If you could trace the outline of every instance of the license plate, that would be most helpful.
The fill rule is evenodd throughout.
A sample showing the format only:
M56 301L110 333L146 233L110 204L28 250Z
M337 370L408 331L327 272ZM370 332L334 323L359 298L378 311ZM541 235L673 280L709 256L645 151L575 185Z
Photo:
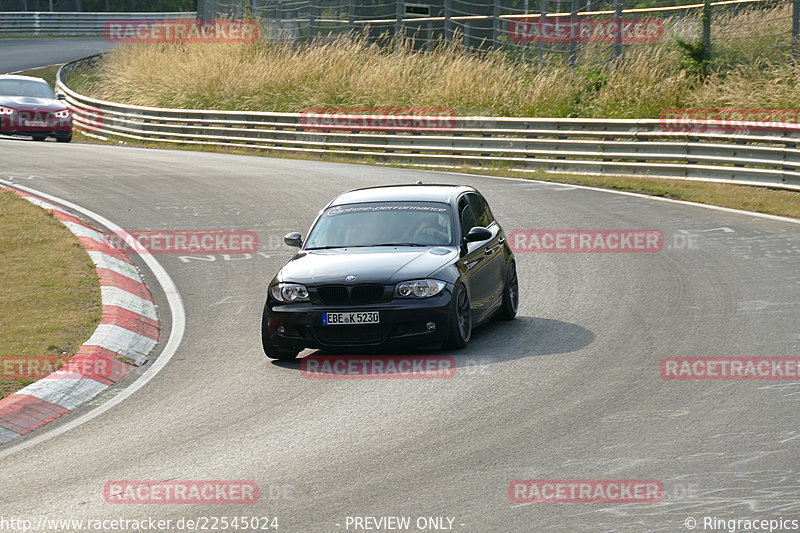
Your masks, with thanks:
M379 312L346 312L342 313L322 313L322 325L351 325L372 324L376 324L380 323Z
M47 123L43 121L25 121L25 126L34 127L46 127Z

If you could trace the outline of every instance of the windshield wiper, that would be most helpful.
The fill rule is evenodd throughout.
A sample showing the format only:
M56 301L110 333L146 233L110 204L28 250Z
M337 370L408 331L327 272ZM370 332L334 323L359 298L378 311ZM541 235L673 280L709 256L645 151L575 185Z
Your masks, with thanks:
M305 248L305 250L319 250L339 248L375 247L402 246L427 247L435 245L430 245L418 243L380 243L378 244L347 245L335 245L316 247Z
M407 246L424 247L433 246L431 245L424 244L418 243L382 243L378 244L370 245L372 246Z

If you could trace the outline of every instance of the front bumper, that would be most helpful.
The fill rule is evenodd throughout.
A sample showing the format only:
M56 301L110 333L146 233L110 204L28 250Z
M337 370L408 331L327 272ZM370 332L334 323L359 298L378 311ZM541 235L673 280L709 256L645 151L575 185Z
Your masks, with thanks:
M446 341L449 333L451 292L449 287L437 296L424 299L394 299L388 302L360 305L339 306L310 303L281 304L270 299L267 304L267 323L271 341L276 347L289 349L320 348L333 348L347 346L371 346L420 345L433 344ZM322 312L354 312L359 311L380 311L380 323L361 325L322 325ZM430 321L437 327L432 332L426 328Z
M5 115L0 120L0 134L7 135L40 136L68 137L72 135L73 128L72 119L50 119L43 121L46 124L42 126L30 126L26 125L14 115L9 116Z
M23 128L25 129L8 130L4 129L0 129L0 134L5 135L28 136L36 136L64 138L72 137L72 129L58 129L36 128Z

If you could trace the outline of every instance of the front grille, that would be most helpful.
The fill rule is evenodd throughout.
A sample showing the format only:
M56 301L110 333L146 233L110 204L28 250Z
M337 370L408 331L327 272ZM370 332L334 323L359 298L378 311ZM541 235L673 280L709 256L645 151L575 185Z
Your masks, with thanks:
M385 325L377 324L375 325L358 325L322 326L315 328L318 339L323 343L328 344L365 344L378 343L385 339L389 328Z
M349 299L347 287L335 285L330 285L328 286L321 286L317 288L317 294L321 302L325 304L343 304L348 303Z
M357 285L351 288L350 297L353 304L366 304L378 302L382 299L385 290L383 285Z
M317 296L321 303L331 305L354 304L368 304L380 302L384 297L385 293L385 289L384 285L376 284L361 284L348 287L343 285L326 285L317 287Z

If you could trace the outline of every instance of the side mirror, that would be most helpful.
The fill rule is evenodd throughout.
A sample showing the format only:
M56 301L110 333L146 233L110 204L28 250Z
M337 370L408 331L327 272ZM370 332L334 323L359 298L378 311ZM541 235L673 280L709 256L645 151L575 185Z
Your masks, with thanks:
M59 93L56 95L56 99L59 100L65 100L66 98L67 97L63 94Z
M464 238L464 242L476 242L488 240L492 238L492 232L488 229L484 227L477 226L472 228Z
M294 247L298 247L298 248L302 246L302 235L298 232L294 232L287 234L284 238L284 243L289 246Z

